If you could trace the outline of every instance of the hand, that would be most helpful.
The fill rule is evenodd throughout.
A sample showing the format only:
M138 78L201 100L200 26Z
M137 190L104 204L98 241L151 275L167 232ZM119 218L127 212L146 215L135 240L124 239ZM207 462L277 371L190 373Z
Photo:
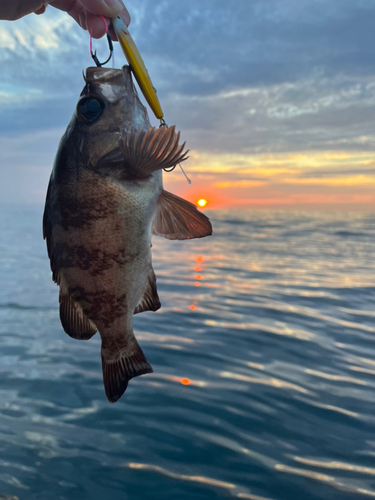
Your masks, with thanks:
M106 17L107 23L111 17L120 16L127 26L130 22L130 15L121 0L52 0L48 2L41 0L0 0L0 19L9 20L16 20L30 13L43 14L49 4L58 9L67 12L83 29L87 30L90 28L91 33L94 38L101 38L105 33L105 27L103 21L100 16ZM112 40L118 40L112 28L110 28L110 32Z

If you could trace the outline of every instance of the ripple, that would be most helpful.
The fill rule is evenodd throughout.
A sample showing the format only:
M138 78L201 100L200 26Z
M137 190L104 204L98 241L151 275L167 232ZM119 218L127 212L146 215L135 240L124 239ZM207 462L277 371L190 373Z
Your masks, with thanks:
M209 487L213 487L219 489L227 490L230 495L239 498L250 500L272 500L272 499L255 495L249 493L237 492L238 488L235 484L228 483L218 480L202 476L192 476L184 474L179 474L156 465L139 463L129 463L125 465L131 469L148 471L157 473L179 481L197 483Z
M375 468L364 467L352 464L339 462L335 461L330 461L328 462L310 459L307 459L302 457L294 456L293 459L298 462L315 467L319 467L329 469L358 472L364 474L375 475Z
M305 394L312 394L308 390L295 384L291 383L281 380L273 378L271 379L266 379L251 377L239 374L228 372L220 372L219 376L225 378L233 379L236 380L246 382L250 384L255 384L264 385L276 388L287 389L299 392Z
M212 238L182 242L154 238L153 259L162 309L155 314L150 312L134 317L134 331L155 373L134 379L117 405L110 405L105 398L101 371L99 334L86 343L73 340L64 333L59 322L57 287L52 283L45 247L40 234L41 208L0 213L1 248L0 263L0 472L0 490L30 500L48 500L62 497L71 500L117 499L121 496L159 500L174 498L184 500L226 497L253 500L299 500L306 497L322 500L374 498L375 373L374 284L375 217L359 215L283 213L279 212L211 212L215 233ZM24 234L30 244L31 252L24 252Z
M275 467L276 470L287 473L301 476L306 477L313 480L321 482L338 489L349 493L353 493L366 496L371 498L375 498L375 491L364 489L366 488L352 486L343 482L337 481L334 477L308 470L295 468L291 467L281 464L276 464Z
M328 404L325 404L314 401L309 400L309 401L301 399L301 401L303 401L312 406L333 412L339 413L346 416L356 419L360 417L360 414L343 408Z
M132 469L139 469L149 471L153 471L158 473L178 480L185 481L190 481L199 483L203 483L204 485L231 490L237 487L233 484L201 476L193 476L178 474L161 467L149 464L133 463L128 463L127 466Z
M368 384L364 381L359 379L355 379L351 377L331 374L321 372L316 370L306 369L305 368L305 373L321 378L337 382L342 382L360 385L366 385Z

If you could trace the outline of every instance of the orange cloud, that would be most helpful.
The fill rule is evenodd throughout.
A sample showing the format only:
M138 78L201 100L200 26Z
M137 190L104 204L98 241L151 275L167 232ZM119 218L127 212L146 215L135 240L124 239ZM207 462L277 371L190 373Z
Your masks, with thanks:
M239 188L252 187L261 186L265 184L265 182L263 181L241 180L237 181L218 182L213 185L219 189L224 188Z
M222 208L232 206L267 207L321 207L362 208L368 210L375 210L375 167L375 151L314 151L304 152L250 155L213 155L193 153L191 162L187 162L186 169L193 182L191 186L187 185L183 177L175 174L164 176L166 188L194 203L201 197L209 201L208 208Z

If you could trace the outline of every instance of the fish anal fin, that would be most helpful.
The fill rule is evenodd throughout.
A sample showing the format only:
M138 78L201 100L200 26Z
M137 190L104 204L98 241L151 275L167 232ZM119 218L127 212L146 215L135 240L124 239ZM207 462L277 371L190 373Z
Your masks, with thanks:
M157 291L156 282L156 277L153 269L151 268L150 272L147 279L146 284L143 290L142 296L137 306L134 311L134 315L135 314L146 311L157 311L161 306Z
M197 210L195 205L173 194L163 190L159 197L157 204L156 213L153 224L153 234L173 240L182 240L196 238L201 238L212 234L212 226L207 216Z
M114 353L110 350L104 347L104 341L103 341L101 353L104 385L106 396L110 403L114 403L119 400L127 388L129 380L137 376L154 372L134 336L133 337L131 350L125 349Z
M96 333L97 329L94 323L90 320L87 317L83 312L81 307L67 294L60 291L59 299L60 305L60 318L63 329L70 337L80 340L88 340Z

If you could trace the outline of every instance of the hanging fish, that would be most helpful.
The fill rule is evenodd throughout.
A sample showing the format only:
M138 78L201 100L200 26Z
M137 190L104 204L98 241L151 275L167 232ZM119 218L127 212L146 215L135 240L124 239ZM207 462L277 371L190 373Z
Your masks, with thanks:
M181 239L199 238L212 234L212 228L208 218L192 204L164 190L162 180L162 169L172 167L186 159L185 144L179 146L179 136L173 127L151 128L146 109L140 102L133 84L129 67L121 69L87 68L85 78L85 85L70 123L60 142L49 184L43 220L43 230L54 280L59 286L60 317L62 325L67 334L76 339L87 340L99 331L102 341L101 353L105 392L109 401L114 403L122 396L131 378L153 371L133 334L133 314L145 311L157 311L160 305L151 258L151 235L155 234L170 239Z

